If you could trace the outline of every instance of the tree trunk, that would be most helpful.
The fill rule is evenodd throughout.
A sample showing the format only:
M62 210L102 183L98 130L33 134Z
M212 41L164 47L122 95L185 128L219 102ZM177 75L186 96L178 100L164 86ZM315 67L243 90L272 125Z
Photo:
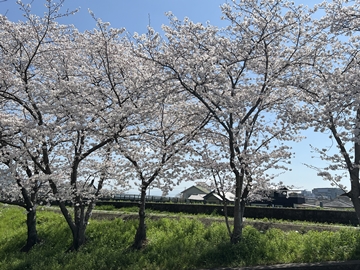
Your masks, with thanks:
M350 170L351 186L350 197L352 201L359 223L360 225L360 200L359 195L360 197L359 172L359 168L352 168L351 172ZM360 154L359 152L355 154L356 158L359 158Z
M66 251L69 252L74 251L78 251L81 246L85 244L86 240L86 236L85 234L86 228L86 224L78 224L80 225L75 225L75 229L73 230L72 231L73 241L72 246Z
M360 198L358 197L356 197L352 196L351 199L354 206L357 218L359 222L360 225Z
M23 187L19 179L18 178L17 182L19 187L21 187L21 191L25 204L24 206L27 212L27 218L26 222L27 226L27 240L26 245L22 247L20 251L25 252L26 252L30 251L33 246L40 241L38 238L37 230L36 217L36 203L37 193L38 189L37 186L34 186L32 192L29 194L27 190ZM31 173L27 169L28 176L31 177Z
M86 210L86 204L80 196L75 198L74 213L74 220L72 217L66 206L64 201L59 201L59 206L64 217L72 233L73 241L72 245L68 248L67 252L75 251L79 250L80 247L85 244L86 240L86 230L88 222L92 214L93 209L96 203L96 200L92 200L88 205ZM56 194L57 189L53 189L56 191L54 193Z
M33 208L29 209L28 210L26 223L27 225L27 241L25 245L25 246L22 247L20 251L22 252L26 252L30 251L32 247L36 244L40 242L39 238L38 237L36 225L36 210Z
M242 198L241 193L241 187L237 186L236 189L235 193L236 193L234 209L234 226L230 241L231 241L232 244L237 244L240 240L242 236L243 218L243 213L241 199Z
M355 210L359 223L360 225L360 197L359 199L360 193L359 173L360 167L359 169L360 163L360 145L359 138L356 138L356 140L354 144L354 164L351 164L351 166L348 166L349 174L350 172L351 186L350 197L354 206ZM357 122L356 127L359 128L360 118L360 108L358 108L357 111L356 120L357 118L356 124Z
M146 235L145 213L145 206L146 192L146 188L143 187L142 190L141 194L141 198L139 208L139 225L137 229L133 246L134 249L141 249L146 243L147 238Z
M88 212L84 217L84 207L83 205L74 207L74 217L75 215L74 222L72 218L72 217L65 204L64 201L60 201L59 206L64 217L72 233L73 241L72 245L70 246L66 252L76 251L86 242L86 238L85 233L89 217L92 209L88 210L89 214Z
M86 240L86 230L89 218L90 217L93 206L93 204L90 204L86 214L85 216L85 207L81 202L80 205L74 207L74 213L75 221L72 226L70 226L72 232L73 240L72 246L67 250L68 252L73 251L78 251L81 246L85 244Z

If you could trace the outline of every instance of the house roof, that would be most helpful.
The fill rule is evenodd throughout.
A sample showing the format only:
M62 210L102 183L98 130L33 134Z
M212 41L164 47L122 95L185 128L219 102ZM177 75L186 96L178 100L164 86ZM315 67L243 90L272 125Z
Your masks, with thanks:
M182 193L183 193L192 188L195 188L199 190L199 194L206 194L210 192L209 190L203 187L197 185L193 185L195 186L192 186L188 188L181 192Z
M191 195L188 199L188 200L203 201L204 201L204 196L205 198L206 194L195 194Z
M221 201L222 201L222 197L219 195L214 191L213 191L210 193L203 197L205 198L204 199L206 200L208 197L213 196ZM225 196L226 200L230 201L234 201L235 199L235 195L233 193L229 192L225 192Z

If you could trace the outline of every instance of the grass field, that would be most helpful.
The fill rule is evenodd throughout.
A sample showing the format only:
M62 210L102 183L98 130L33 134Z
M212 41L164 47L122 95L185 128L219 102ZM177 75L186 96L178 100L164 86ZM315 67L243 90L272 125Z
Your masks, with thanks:
M250 226L245 227L242 242L237 245L230 245L225 225L221 222L216 222L211 225L205 225L195 218L191 219L182 216L179 220L166 218L148 221L148 243L146 248L140 251L130 249L135 233L137 224L137 220L91 220L87 232L88 243L77 252L64 253L71 243L70 232L61 214L46 211L38 210L38 232L43 242L27 254L19 252L26 239L25 213L22 209L12 206L0 205L0 265L2 270L11 269L47 269L72 269L191 269L208 268L224 266L228 267L297 262L309 262L360 259L360 231L346 228L335 231L325 231L321 232L311 231L300 233L296 231L285 232L278 229L271 229L261 232Z

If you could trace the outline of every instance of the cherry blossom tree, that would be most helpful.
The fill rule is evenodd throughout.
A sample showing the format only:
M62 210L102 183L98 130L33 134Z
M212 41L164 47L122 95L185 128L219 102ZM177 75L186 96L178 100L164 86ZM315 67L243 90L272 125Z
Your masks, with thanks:
M146 193L149 186L154 184L165 192L172 189L173 186L178 184L184 179L188 179L191 172L186 155L188 152L187 145L196 137L203 127L210 120L210 114L204 114L204 118L198 116L197 104L186 99L182 93L162 79L162 74L154 74L147 72L149 79L147 84L142 85L142 92L146 95L146 105L143 100L139 100L142 107L143 118L144 118L129 137L117 139L118 145L118 152L128 161L123 164L127 170L126 174L129 179L133 179L139 187L140 192L139 219L139 223L135 237L133 247L140 250L147 242L146 234L145 213ZM150 69L149 64L143 66L147 69ZM155 71L159 70L154 68Z
M61 164L62 171L69 173L64 179L71 175L66 189L62 185L63 181L59 184L51 180L51 187L56 198L59 202L61 210L73 234L73 244L70 249L76 250L86 242L85 231L98 195L106 179L116 180L119 185L125 183L119 180L124 178L119 174L122 173L119 158L114 154L113 143L134 133L134 126L139 124L141 107L137 100L141 98L146 101L143 94L138 91L137 84L141 83L136 76L137 72L136 65L130 67L129 63L134 64L136 60L129 54L125 40L120 38L124 29L115 29L109 28L109 24L97 19L97 29L80 34L76 32L69 37L71 44L71 49L59 48L60 52L55 58L48 62L56 78L53 79L52 88L58 91L53 104L60 108L67 122L61 127L62 137L65 141L58 148L57 157L66 160L67 164ZM65 206L65 200L72 199L74 207L74 216L73 219ZM94 179L94 175L98 174L97 186L92 192L94 180L84 186L83 181L90 176Z
M316 147L315 150L324 161L328 162L328 166L324 168L316 168L324 179L331 181L333 185L337 186L346 192L345 188L340 181L345 177L350 179L350 191L345 193L351 198L360 223L360 185L359 181L360 153L359 135L360 125L359 86L359 38L357 34L360 24L359 1L348 1L336 0L329 3L322 3L319 7L326 11L325 15L314 23L313 35L315 38L307 44L307 48L304 52L309 59L302 65L298 74L298 83L306 95L304 99L308 104L309 118L318 132L329 132L332 143L338 150Z
M0 105L2 114L1 121L1 163L7 167L6 177L1 180L6 181L7 185L3 185L2 196L5 201L15 203L26 208L27 212L27 223L28 233L27 244L21 249L26 252L38 241L36 227L36 215L37 197L40 187L44 185L45 181L35 163L28 154L30 143L40 163L44 162L37 139L32 138L40 136L29 129L29 125L42 126L44 117L47 113L46 109L43 115L39 106L43 102L32 94L37 91L41 92L42 88L36 89L40 81L34 78L37 76L36 66L38 62L36 60L37 56L45 52L41 46L48 41L49 33L53 31L59 34L64 28L58 28L52 21L61 16L57 11L63 2L57 4L47 1L47 13L43 19L33 17L30 13L30 6L18 2L27 20L26 22L10 23L5 16L0 16L0 33L1 37L0 46L1 61L0 82ZM44 92L42 98L47 98ZM62 15L68 15L73 12L70 12Z
M290 158L289 148L282 142L295 139L297 126L293 125L297 121L295 112L301 111L300 104L296 104L294 99L299 92L295 87L289 86L289 76L294 68L301 62L302 56L300 48L307 42L306 27L310 20L310 15L307 10L284 1L233 1L232 5L226 4L222 6L223 17L230 22L226 29L218 29L214 26L195 23L186 18L182 22L170 14L171 25L163 27L167 40L160 42L156 36L139 38L138 42L146 54L145 58L156 63L164 69L169 80L188 93L212 115L212 122L206 127L211 135L206 141L209 150L214 150L221 165L227 159L227 171L232 174L235 193L234 227L231 234L231 243L237 243L241 240L243 215L246 201L253 187L268 180L263 172L269 168L282 168L278 162Z
M197 158L191 161L191 166L197 168L195 177L198 179L205 179L208 181L204 182L198 181L197 184L205 187L215 193L221 198L221 202L224 208L223 211L224 217L230 238L232 234L231 223L228 214L228 205L233 203L236 186L233 180L233 174L229 167L228 160L224 157L223 150L217 146L218 134L215 136L210 136L211 130L205 129L202 133L201 139L203 143L193 147L197 153ZM270 182L279 175L268 171L277 168L278 170L283 169L280 173L287 170L286 164L288 163L287 156L281 156L278 158L270 161L265 164L255 165L251 174L256 176L256 181L253 180L251 190L245 199L247 204L253 201L259 201L267 199L272 191L283 185L282 183L277 184Z
M42 180L39 172L32 162L26 159L20 158L24 153L21 153L21 147L14 142L14 136L11 136L11 142L8 141L7 135L2 132L2 138L0 141L1 146L0 155L1 168L0 191L0 202L8 204L11 204L23 207L27 213L26 223L27 227L27 238L26 243L20 250L27 253L35 244L40 242L37 231L36 224L36 208L39 201L38 198L39 192L44 194L49 191L47 182ZM2 120L1 126L4 130L5 126ZM12 147L8 147L9 142ZM3 115L3 121L5 117Z
M112 99L119 101L119 95L112 94L111 77L106 77L106 67L97 64L86 46L92 47L96 53L95 36L89 33L80 34L73 27L56 24L55 19L59 17L58 11L61 5L48 0L48 13L42 18L30 14L30 7L22 5L27 22L10 23L5 17L1 17L2 35L1 51L3 56L1 75L1 104L8 119L14 119L7 123L12 134L17 136L17 145L13 144L14 138L6 141L6 146L15 148L22 155L9 158L17 162L21 158L25 160L21 165L33 163L34 168L50 186L52 194L48 199L57 201L73 235L73 243L69 250L76 250L85 243L85 231L94 206L105 180L117 178L114 162L118 159L111 152L110 143L123 131L128 119L117 110L112 109ZM74 216L65 206L69 199L74 205ZM124 100L129 100L129 95L125 89ZM127 115L131 115L131 111L126 111ZM99 31L98 36L104 38ZM99 79L99 74L104 77Z

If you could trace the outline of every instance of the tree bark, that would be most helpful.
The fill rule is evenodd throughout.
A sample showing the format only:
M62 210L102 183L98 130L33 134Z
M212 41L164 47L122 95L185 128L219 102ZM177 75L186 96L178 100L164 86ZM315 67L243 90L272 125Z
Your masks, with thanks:
M27 212L27 217L26 221L27 227L27 239L26 244L22 247L20 251L23 252L29 252L33 246L39 242L40 242L37 232L36 209L36 203L38 187L37 189L36 185L33 189L33 191L30 195L28 192L22 185L19 178L18 178L17 182L19 187L21 187L21 191L24 201L24 206ZM28 176L31 177L31 173L28 172Z
M243 216L242 214L243 212L241 208L241 201L240 203L241 197L241 192L239 195L239 193L236 189L236 196L234 208L234 226L230 241L231 241L232 244L236 244L241 240L242 234L243 220Z
M82 245L83 246L86 242L86 231L87 225L91 215L93 209L95 205L95 202L91 202L88 207L85 214L85 206L82 201L79 205L74 207L74 212L75 220L73 223L70 219L68 223L71 229L72 233L73 240L72 244L67 251L68 252L74 251L78 251Z
M71 229L73 241L71 246L68 248L66 252L70 252L79 250L79 249L86 241L86 237L85 233L88 221L91 211L88 210L86 215L85 216L80 213L84 213L84 209L83 205L79 206L74 206L74 220L73 220L71 215L63 201L60 201L59 204L60 209L70 229Z
M85 244L86 240L86 236L85 234L86 228L86 224L78 224L80 225L76 225L74 229L72 231L73 241L72 246L66 251L69 252L74 251L78 251L81 246Z
M359 177L360 155L360 137L355 138L354 147L354 162L351 162L350 157L347 151L341 138L338 134L333 115L330 112L330 129L336 141L344 160L350 176L351 189L348 195L351 199L354 206L357 217L360 225L360 181ZM360 108L358 108L356 112L356 122L355 126L357 130L360 128Z
M360 155L360 145L357 141L354 146L355 152L355 156L354 165L351 166L353 167L349 169L351 182L351 186L350 197L354 206L355 210L359 223L360 225L360 197L359 199L360 193L359 173ZM358 116L359 118L359 114L358 112Z
M34 245L40 242L39 238L38 237L36 225L36 210L32 208L31 210L29 209L27 214L27 218L26 222L27 226L27 240L25 246L22 247L20 251L23 252L29 252Z
M146 187L143 187L141 193L141 198L139 208L139 226L138 226L133 245L134 250L135 249L141 249L146 243L147 238L146 235L145 213L145 207L146 201L145 203L146 195Z
M360 199L358 195L356 198L356 194L354 197L354 195L350 197L354 206L357 218L359 222L360 225Z
M236 244L240 242L242 237L243 223L243 219L246 203L246 199L248 196L250 189L250 187L249 182L245 187L243 191L243 185L244 183L246 170L242 169L240 174L236 172L236 188L235 193L236 193L234 209L234 227L232 235L230 240L232 244Z

